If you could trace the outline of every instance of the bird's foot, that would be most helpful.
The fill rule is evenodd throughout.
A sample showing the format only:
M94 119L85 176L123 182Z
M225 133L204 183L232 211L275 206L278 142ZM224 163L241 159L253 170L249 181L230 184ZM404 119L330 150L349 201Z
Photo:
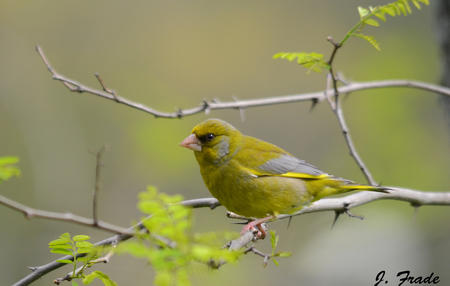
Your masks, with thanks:
M245 234L246 232L250 231L254 233L258 239L264 239L266 235L266 232L262 226L260 222L260 224L255 224L254 222L256 221L253 221L244 226L241 232L241 235Z
M250 222L242 228L241 235L242 235L249 231L254 232L256 232L256 238L260 239L264 239L266 236L266 231L262 225L264 223L272 219L273 217L274 216L271 216L267 217L255 220Z

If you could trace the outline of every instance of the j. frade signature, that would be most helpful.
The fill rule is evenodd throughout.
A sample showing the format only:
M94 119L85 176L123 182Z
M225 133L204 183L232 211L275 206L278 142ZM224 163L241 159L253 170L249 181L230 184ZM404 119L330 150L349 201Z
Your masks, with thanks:
M411 274L409 270L397 272L396 277L398 283L397 286L408 285L434 285L439 284L440 280L439 276L435 275L433 272L427 276L415 276ZM374 286L379 286L388 284L389 282L385 277L387 271L383 270L376 275L375 282Z

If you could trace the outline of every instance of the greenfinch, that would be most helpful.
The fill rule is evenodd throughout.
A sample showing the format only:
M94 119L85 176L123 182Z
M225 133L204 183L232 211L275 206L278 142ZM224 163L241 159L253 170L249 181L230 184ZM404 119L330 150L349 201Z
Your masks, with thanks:
M279 214L291 214L315 201L328 196L356 190L383 191L383 188L356 184L354 182L327 174L311 164L297 158L279 147L256 138L244 135L230 124L218 119L209 119L200 123L193 128L192 133L180 145L194 151L195 157L200 167L200 171L205 184L213 196L230 211L249 218L260 218L245 226L243 232L258 227L263 237L265 233L259 225L274 218Z

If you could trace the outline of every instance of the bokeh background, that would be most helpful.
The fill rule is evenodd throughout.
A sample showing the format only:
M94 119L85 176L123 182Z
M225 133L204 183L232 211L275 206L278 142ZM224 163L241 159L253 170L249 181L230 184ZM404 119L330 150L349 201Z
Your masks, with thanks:
M242 121L237 110L213 111L210 115L200 114L180 120L156 119L139 111L90 95L71 93L58 82L53 81L33 48L39 43L55 68L64 75L100 89L93 75L98 71L109 87L125 97L164 111L196 106L205 98L227 101L318 91L325 87L325 74L306 73L300 66L271 58L278 51L315 51L328 54L332 47L325 41L328 34L339 40L358 19L357 5L378 5L379 1L199 1L54 1L24 1L2 0L0 6L0 156L11 155L20 157L21 176L0 185L0 194L33 207L55 211L67 211L86 216L91 216L91 199L95 174L95 157L91 154L106 144L109 150L105 155L99 211L101 219L126 227L141 216L136 209L137 194L151 184L170 194L181 193L186 199L210 196L203 184L193 154L177 146L196 123L210 117L224 118L246 133L274 143L330 173L363 182L363 177L349 155L334 117L327 103L320 104L310 113L310 102L245 110L246 120ZM354 209L354 213L365 216L363 221L344 217L330 230L333 213L310 214L295 218L288 230L286 221L272 224L280 236L279 250L292 251L293 257L282 259L279 268L273 265L263 268L261 258L251 255L244 257L238 265L226 265L217 272L200 265L192 271L193 285L372 285L378 272L386 269L388 280L393 280L397 271L411 270L413 275L427 275L433 272L441 277L441 285L449 285L450 235L448 207L421 207L416 214L413 208L402 202L379 201ZM344 100L344 111L358 150L377 180L385 184L434 191L450 190L450 126L435 94L409 89L382 89L353 94ZM399 78L406 78L438 83L440 75L439 50L435 36L433 4L407 17L391 18L379 28L366 30L380 41L382 51L378 52L361 39L352 39L337 57L336 66L350 80L360 81ZM30 272L26 266L41 265L58 257L48 252L47 243L64 232L90 234L95 242L111 234L67 223L42 220L27 220L19 213L0 206L0 285L10 285ZM114 256L110 264L98 266L121 285L152 285L153 270L145 262L126 256ZM196 209L194 219L196 231L240 230L224 217L225 209ZM59 269L33 284L50 286L52 280L67 273L68 269ZM269 241L257 243L262 250L269 249Z

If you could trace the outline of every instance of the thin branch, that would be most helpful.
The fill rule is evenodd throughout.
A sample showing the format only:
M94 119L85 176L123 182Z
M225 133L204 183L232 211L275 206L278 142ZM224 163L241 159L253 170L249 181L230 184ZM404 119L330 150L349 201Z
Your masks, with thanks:
M104 91L112 95L117 102L118 100L116 96L116 92L113 90L106 87L103 80L98 73L96 73L94 74L97 79L99 82Z
M359 206L378 200L397 200L407 202L409 202L412 206L417 207L428 205L450 205L450 192L435 192L421 191L398 187L391 186L387 186L389 193L373 192L365 191L346 196L339 198L325 198L312 203L312 204L291 215L281 215L277 217L277 220L286 219L290 217L310 213L329 211L341 211L345 212L352 208Z
M367 167L357 151L350 134L349 129L345 120L342 110L341 104L339 104L340 99L338 97L335 105L336 107L334 111L336 116L346 143L349 150L349 154L351 155L369 183L371 185L377 185L377 184L371 173Z
M95 181L95 185L93 195L93 217L94 225L97 225L98 223L97 201L98 194L101 188L101 169L103 165L102 157L106 149L105 145L97 152L96 156L96 160Z
M36 49L48 70L52 74L52 78L61 82L72 92L86 93L94 95L126 105L130 107L150 114L157 118L179 118L213 110L230 109L235 109L239 110L247 108L264 106L297 102L308 101L318 102L324 100L328 91L322 91L310 93L298 94L247 100L223 102L218 102L214 100L203 100L199 106L187 109L181 109L175 112L162 112L149 107L143 104L135 102L119 96L117 94L113 95L105 91L92 88L59 74L50 64L40 46L37 46ZM385 81L362 82L352 82L351 84L338 88L339 93L351 93L357 91L371 89L395 87L406 87L420 89L443 95L450 96L450 88L445 87L419 81L405 80L383 80Z
M266 254L252 246L248 248L244 251L244 254L252 253L263 258L264 259L263 262L264 267L266 267L269 261L272 257L272 255Z
M88 218L80 216L70 213L65 213L55 212L37 209L32 208L12 200L0 195L0 204L4 205L9 208L20 212L24 214L27 219L36 218L41 218L54 220L61 221L66 221L107 231L121 234L130 233L127 229L108 223L102 221L98 221L96 225L93 219Z
M345 120L340 102L340 92L337 85L338 81L334 73L334 66L333 68L334 60L338 50L342 47L342 44L335 42L331 36L326 39L333 45L333 49L332 53L328 62L329 68L329 79L333 86L334 95L335 101L330 103L332 109L336 116L341 129L348 148L349 152L364 175L369 184L376 185L374 178L357 151L350 134L349 129ZM337 215L333 224L333 226L339 216ZM329 87L329 83L327 83L327 90Z

